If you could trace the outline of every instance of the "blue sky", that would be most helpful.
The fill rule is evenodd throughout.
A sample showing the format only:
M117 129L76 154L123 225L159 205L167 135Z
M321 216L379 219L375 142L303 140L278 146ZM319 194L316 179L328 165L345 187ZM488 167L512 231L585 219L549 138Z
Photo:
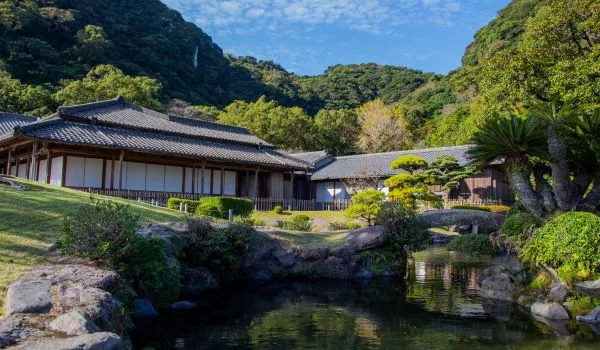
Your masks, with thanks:
M320 74L330 65L373 62L383 64L408 67L439 73L446 73L460 66L460 58L476 31L495 17L498 10L507 5L510 0L161 0L168 6L181 12L185 19L196 24L209 35L225 51L238 56L249 55L261 59L275 61L291 72L310 75Z

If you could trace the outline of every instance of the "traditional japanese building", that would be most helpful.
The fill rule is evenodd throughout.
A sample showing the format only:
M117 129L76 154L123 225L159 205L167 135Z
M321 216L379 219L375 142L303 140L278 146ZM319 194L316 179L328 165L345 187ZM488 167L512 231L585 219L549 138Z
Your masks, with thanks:
M103 190L108 194L123 191L161 192L165 195L222 195L281 199L294 197L293 184L294 173L303 173L310 167L307 163L276 151L270 144L250 134L247 129L210 122L168 115L134 105L121 98L74 106L59 107L55 115L42 119L5 113L0 113L0 171L5 174L70 188Z

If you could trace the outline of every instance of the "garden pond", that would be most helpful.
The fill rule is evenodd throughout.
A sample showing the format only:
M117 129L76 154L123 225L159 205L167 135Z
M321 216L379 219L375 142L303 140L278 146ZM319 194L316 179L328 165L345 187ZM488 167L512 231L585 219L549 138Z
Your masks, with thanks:
M226 286L214 294L195 300L200 307L187 313L164 313L157 319L138 321L132 339L135 348L180 349L466 349L553 349L558 348L581 349L600 349L600 335L597 329L572 321L561 324L546 324L515 305L495 300L485 300L480 297L478 280L488 260L450 252L443 246L434 246L414 255L414 261L409 268L410 278L406 281L375 279L348 281L327 280L320 281L272 282L261 284Z

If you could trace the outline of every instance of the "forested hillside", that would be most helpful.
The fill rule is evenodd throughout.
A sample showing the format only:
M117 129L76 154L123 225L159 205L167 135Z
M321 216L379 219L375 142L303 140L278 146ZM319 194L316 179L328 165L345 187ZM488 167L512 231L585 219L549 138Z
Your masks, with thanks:
M586 103L597 103L600 92L591 86L598 78L599 4L594 0L513 0L495 19L476 33L473 42L466 48L461 67L445 76L402 67L383 66L371 63L330 67L320 76L301 76L287 71L275 62L227 55L203 31L157 0L0 0L0 110L41 115L51 112L60 104L83 103L121 95L137 104L171 113L243 126L281 148L311 150L324 148L334 154L396 150L402 148L464 144L485 120L513 113L532 99L548 102L576 96Z

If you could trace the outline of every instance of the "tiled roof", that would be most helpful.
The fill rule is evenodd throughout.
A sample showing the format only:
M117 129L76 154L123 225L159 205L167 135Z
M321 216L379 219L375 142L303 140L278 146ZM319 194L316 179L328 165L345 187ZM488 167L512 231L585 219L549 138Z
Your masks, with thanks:
M20 126L32 123L36 121L36 118L27 116L9 113L0 112L0 135L11 132L15 126Z
M158 154L163 154L216 160L233 161L245 163L285 168L305 169L307 164L281 154L269 148L237 143L218 141L194 137L165 134L141 130L135 130L116 127L103 126L65 120L57 118L38 122L19 128L16 132L21 135L51 141L70 144L80 144Z
M155 131L184 136L202 137L217 140L235 142L270 147L271 145L255 136L250 134L247 129L228 125L179 117L170 116L148 109L136 106L119 97L115 99L73 106L59 107L58 114L63 118L73 119L93 120L102 125L120 126L134 129Z
M312 152L292 153L288 154L293 158L299 159L312 165L314 165L323 160L329 158L329 157L326 152L327 151L316 151Z
M410 155L419 156L429 162L442 155L449 155L454 157L462 165L467 164L468 160L467 150L473 146L455 146L449 147L422 149L393 152L336 157L335 160L320 168L315 170L310 179L315 180L339 179L350 178L357 178L366 176L376 176L387 177L401 172L401 170L391 169L391 163L400 156Z

